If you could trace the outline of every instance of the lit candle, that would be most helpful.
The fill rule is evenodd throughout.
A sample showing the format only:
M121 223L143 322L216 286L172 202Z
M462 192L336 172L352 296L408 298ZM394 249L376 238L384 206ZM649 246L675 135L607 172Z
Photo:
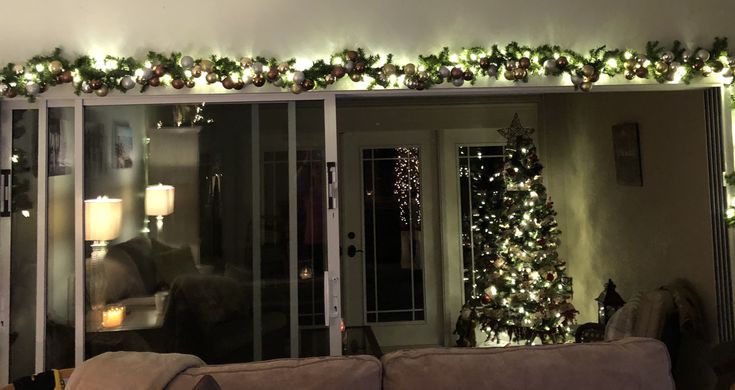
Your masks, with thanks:
M123 322L125 313L125 306L110 306L103 311L102 322L102 328L112 328L121 326Z

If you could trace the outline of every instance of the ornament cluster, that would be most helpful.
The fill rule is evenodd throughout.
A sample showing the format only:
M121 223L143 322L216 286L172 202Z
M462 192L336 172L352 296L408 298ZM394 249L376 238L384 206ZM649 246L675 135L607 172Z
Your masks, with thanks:
M111 90L126 92L138 88L142 92L149 88L169 87L177 90L215 84L229 90L241 90L247 87L258 88L269 85L296 93L327 88L343 79L360 84L350 87L359 89L388 88L405 88L421 90L444 84L460 87L466 84L474 84L479 78L502 79L514 82L528 82L531 77L557 77L567 75L575 89L588 92L603 75L614 77L620 75L627 79L654 79L662 83L689 82L692 78L719 76L723 84L732 85L735 56L727 52L727 38L716 38L711 48L686 49L677 41L669 48L662 47L656 42L649 42L644 51L609 49L603 46L582 54L558 46L544 45L536 47L523 46L513 42L503 47L497 46L467 48L452 54L447 47L438 53L419 57L418 61L400 64L393 61L393 55L368 55L363 49L343 50L325 59L299 63L294 59L282 61L258 56L234 59L216 56L197 58L179 53L164 54L151 52L141 61L128 57L107 56L101 59L84 55L70 60L58 49L49 55L36 56L22 63L9 63L0 70L0 93L6 98L22 96L32 99L53 86L72 83L77 94L108 95Z

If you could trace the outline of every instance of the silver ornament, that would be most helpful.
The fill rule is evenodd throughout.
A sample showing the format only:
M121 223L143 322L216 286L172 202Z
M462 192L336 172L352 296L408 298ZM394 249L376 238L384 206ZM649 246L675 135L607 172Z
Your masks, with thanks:
M274 80L272 84L277 87L282 87L284 84L283 79L279 77L275 81Z
M95 94L100 97L102 97L107 96L108 92L109 92L108 87L105 85L102 86L102 87L96 90L95 89Z
M82 83L80 88L82 92L87 93L92 93L93 91L93 90L87 81L82 82Z
M681 65L679 62L675 61L674 61L669 64L669 70L672 71L676 71Z
M682 53L682 60L685 62L689 62L692 56L692 52L689 50L684 50Z
M121 87L126 90L129 90L135 87L136 84L134 79L130 76L124 76L120 82Z
M457 87L459 87L463 85L464 83L464 79L462 78L457 78L459 79L454 79L452 80L452 84Z
M648 61L648 57L644 55L639 55L637 58L638 63L642 65L647 61Z
M143 70L143 74L142 78L145 80L148 80L152 78L153 76L153 70L149 68L144 68Z
M264 72L263 71L263 64L259 62L256 62L252 64L252 68L253 70L256 74Z
M190 56L183 56L180 61L180 65L185 69L189 69L189 68L193 67L194 63L194 59Z
M446 78L449 77L450 73L450 69L445 66L441 66L439 69L439 73L442 78Z
M710 52L704 49L701 49L696 52L696 58L706 62L710 57Z
M488 76L491 77L496 77L498 72L498 68L497 65L493 64L491 64L486 71Z
M40 87L37 83L26 84L26 90L29 95L34 96L39 94L40 92Z
M547 73L552 74L556 73L558 71L557 64L555 59L550 58L545 61L543 65Z
M583 79L575 74L571 76L571 82L574 84L572 85L578 86L583 83Z
M304 81L305 77L304 73L302 71L298 71L293 73L293 82L297 84L301 84Z
M354 62L352 61L347 61L343 66L343 67L347 73L351 72L353 70L354 66Z
M20 64L17 64L13 66L13 70L16 75L20 75L24 73L25 73L25 68L24 66Z
M674 59L674 53L670 51L665 51L667 52L662 53L661 58L664 62L669 63L673 61Z

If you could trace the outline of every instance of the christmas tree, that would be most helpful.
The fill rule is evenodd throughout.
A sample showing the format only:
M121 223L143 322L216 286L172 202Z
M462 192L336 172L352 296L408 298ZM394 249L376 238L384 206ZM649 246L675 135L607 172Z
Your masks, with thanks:
M489 340L500 340L499 336L505 333L514 341L530 343L538 337L544 343L564 341L577 312L571 303L572 289L571 279L565 275L566 265L557 252L561 232L558 228L552 203L548 197L541 178L542 166L539 161L533 141L529 136L534 130L522 126L516 113L510 127L499 131L508 140L505 150L505 162L501 169L486 180L491 182L501 180L504 185L501 191L494 191L481 204L497 205L494 209L480 210L486 214L473 229L474 244L483 248L482 254L475 260L479 271L475 273L474 289L477 293L467 303L476 310L480 326L488 335Z

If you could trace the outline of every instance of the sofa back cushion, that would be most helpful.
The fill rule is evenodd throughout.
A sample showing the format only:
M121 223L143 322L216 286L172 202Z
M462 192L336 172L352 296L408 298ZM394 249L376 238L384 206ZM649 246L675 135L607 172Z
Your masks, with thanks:
M168 385L167 390L190 390L206 375L211 375L223 390L239 389L278 390L288 389L311 390L336 389L359 390L379 390L381 386L381 364L376 358L369 356L353 356L349 357L326 357L295 359L284 359L260 362L191 368L181 373Z
M656 340L636 338L607 343L572 344L522 347L469 349L465 348L436 348L398 351L385 355L382 360L384 373L383 386L384 390L409 389L468 389L472 388L494 390L537 389L579 389L612 390L627 389L674 390L674 383L670 373L669 357L665 345Z

